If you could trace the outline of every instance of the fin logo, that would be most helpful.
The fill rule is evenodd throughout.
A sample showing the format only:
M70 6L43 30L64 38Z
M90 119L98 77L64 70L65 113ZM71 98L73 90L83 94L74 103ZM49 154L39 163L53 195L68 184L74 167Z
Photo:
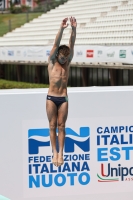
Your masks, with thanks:
M90 128L88 127L80 127L80 131L79 129L80 134L76 133L73 129L69 128L67 128L65 129L66 133L65 143L64 145L64 149L65 153L73 153L75 150L75 146L78 146L84 152L89 152L90 150ZM49 147L50 145L49 129L47 128L43 128L45 129L29 129L28 132L28 148L29 154L39 154L39 148L44 147ZM58 128L56 132L58 133Z

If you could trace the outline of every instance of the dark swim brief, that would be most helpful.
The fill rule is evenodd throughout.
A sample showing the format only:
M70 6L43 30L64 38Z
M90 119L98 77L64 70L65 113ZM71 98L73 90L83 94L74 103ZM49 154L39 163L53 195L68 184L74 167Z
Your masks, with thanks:
M47 100L50 100L54 102L57 107L59 107L62 103L67 102L68 102L68 97L58 97L47 95Z

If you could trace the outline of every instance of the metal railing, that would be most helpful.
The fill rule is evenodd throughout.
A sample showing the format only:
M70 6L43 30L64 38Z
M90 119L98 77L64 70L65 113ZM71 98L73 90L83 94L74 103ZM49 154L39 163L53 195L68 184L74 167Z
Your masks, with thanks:
M10 32L16 28L18 28L28 22L32 20L42 14L47 12L56 7L68 1L66 0L58 0L60 1L52 0L46 0L45 2L41 3L39 3L37 7L33 9L33 8L26 7L22 6L22 8L18 7L11 9L10 13L2 14L0 14L0 37L9 32ZM14 15L10 14L13 13Z
M4 22L1 22L0 25L0 36L2 36L7 33L10 32L16 28L18 28L22 26L24 24L37 17L42 14L40 13L30 13L26 12L28 13L17 14L15 18L11 19L13 18L10 18L10 14L9 13L9 18L8 20L4 20Z
M68 86L72 87L93 86L107 86L114 85L118 86L129 85L133 85L133 70L128 70L115 69L95 68L74 67L72 67L71 66L69 75ZM43 66L23 65L15 65L17 66L4 64L0 66L0 78L3 79L9 80L26 82L35 83L40 83L49 84L49 82L47 66Z

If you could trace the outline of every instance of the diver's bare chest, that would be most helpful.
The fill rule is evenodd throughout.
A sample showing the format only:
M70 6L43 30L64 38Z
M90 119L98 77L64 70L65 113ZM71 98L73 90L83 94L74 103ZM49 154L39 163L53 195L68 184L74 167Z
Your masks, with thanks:
M67 73L67 66L61 66L60 64L56 63L53 65L53 67L50 71L51 74L53 74L61 76L65 76Z

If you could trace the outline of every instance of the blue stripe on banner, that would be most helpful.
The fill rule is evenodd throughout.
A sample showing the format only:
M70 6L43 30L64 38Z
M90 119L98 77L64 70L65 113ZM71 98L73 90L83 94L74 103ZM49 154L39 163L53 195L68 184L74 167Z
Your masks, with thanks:
M49 135L49 129L48 128L46 129L29 129L28 132L28 138L32 136L37 136L48 137Z
M90 128L88 127L80 127L80 134L77 133L70 128L66 128L65 131L66 131L66 135L70 135L80 137L88 137L90 134ZM28 132L28 138L29 138L33 136L37 136L48 137L49 135L49 129L47 128L45 129L29 129ZM56 132L58 132L58 129L56 129Z

